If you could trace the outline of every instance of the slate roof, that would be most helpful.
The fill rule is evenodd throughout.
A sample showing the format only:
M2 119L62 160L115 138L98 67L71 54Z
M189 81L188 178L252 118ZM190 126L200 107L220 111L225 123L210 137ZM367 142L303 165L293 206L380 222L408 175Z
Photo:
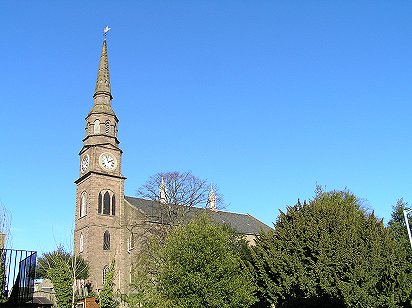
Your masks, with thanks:
M235 230L240 233L248 235L256 235L261 231L268 232L271 228L249 214L244 214L222 211L215 211L207 209L191 207L187 215L190 217L201 211L206 211L216 223L228 224ZM147 217L150 221L154 222L161 223L161 217L166 217L161 213L166 213L166 205L160 203L155 201L126 196L125 199L131 206L135 208Z
M43 297L33 297L33 303L41 305L50 306L50 307L53 306L53 302L48 299L49 298Z

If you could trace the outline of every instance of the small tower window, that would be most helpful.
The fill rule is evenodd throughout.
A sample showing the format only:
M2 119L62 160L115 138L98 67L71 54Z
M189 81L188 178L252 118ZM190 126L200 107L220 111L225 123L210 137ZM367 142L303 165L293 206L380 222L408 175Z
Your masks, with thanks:
M105 134L109 134L110 132L110 122L108 119L105 123Z
M108 191L106 191L104 195L103 202L103 214L110 215L110 195Z
M80 205L80 217L84 217L87 213L87 197L86 192L83 192L81 196Z
M104 233L103 238L103 250L110 250L110 235L109 231L106 230Z
M104 284L106 280L106 276L109 271L109 267L107 265L103 268L102 275L102 284Z
M82 232L80 235L79 246L79 251L80 253L83 252L84 248L84 240Z
M134 249L135 243L134 245L135 238L134 240L134 235L135 234L131 233L127 243L128 245L128 252L129 252Z
M88 134L91 135L92 133L92 126L89 122L88 124Z
M99 134L100 132L100 122L97 118L94 122L94 134Z
M117 132L118 134L117 130L117 126L118 125L114 124L114 134L116 138L117 136Z

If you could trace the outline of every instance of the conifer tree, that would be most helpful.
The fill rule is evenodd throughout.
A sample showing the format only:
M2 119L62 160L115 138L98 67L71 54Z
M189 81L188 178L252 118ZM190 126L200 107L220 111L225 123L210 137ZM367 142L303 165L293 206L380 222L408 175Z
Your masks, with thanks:
M410 280L410 267L406 260L405 250L394 238L392 232L385 227L382 220L377 219L373 213L365 211L356 196L346 191L336 191L326 192L318 190L315 198L303 206L299 201L296 205L288 207L286 213L281 212L275 224L274 232L260 235L252 252L252 261L258 286L264 297L277 307L397 307L404 306L411 291Z

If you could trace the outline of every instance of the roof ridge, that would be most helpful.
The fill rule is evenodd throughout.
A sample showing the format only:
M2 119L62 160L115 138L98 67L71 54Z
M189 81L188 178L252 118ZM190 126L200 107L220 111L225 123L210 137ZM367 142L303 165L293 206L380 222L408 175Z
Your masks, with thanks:
M223 213L238 214L236 215L250 216L254 218L251 214L247 213L242 213L229 211L221 210L217 209L219 210L213 212L218 213L220 212ZM142 200L150 202L158 202L155 200L147 199L139 197L128 196L124 195L124 197ZM207 208L193 206L190 208L200 209L209 210L211 209Z

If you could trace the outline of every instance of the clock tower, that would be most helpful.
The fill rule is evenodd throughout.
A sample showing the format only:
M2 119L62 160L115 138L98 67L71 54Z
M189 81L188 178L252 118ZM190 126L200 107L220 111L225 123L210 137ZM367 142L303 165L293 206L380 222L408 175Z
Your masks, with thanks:
M100 290L104 282L104 277L113 259L116 259L116 276L125 275L119 272L122 267L121 257L123 242L122 226L124 218L124 177L121 172L121 164L122 152L119 147L118 134L118 119L112 108L112 99L106 38L105 36L103 43L97 76L95 92L93 96L94 102L93 106L85 119L85 136L83 140L83 145L80 151L79 178L75 181L76 187L76 203L74 241L74 253L81 256L89 263L90 281L94 290ZM117 288L121 287L119 278Z

